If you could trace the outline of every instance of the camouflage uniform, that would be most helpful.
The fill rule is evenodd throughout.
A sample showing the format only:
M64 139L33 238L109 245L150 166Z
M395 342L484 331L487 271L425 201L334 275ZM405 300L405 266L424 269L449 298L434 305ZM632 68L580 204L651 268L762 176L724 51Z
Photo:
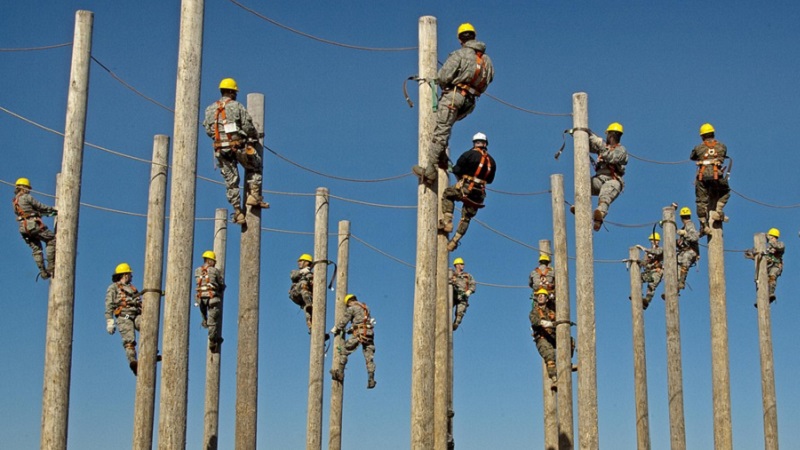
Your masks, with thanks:
M241 208L241 201L239 183L239 172L237 162L245 168L245 183L249 188L249 193L261 198L262 178L262 150L258 141L259 135L249 113L242 104L225 96L206 108L203 125L208 136L214 140L214 152L227 187L226 195L229 202L236 209ZM222 115L224 109L224 120Z
M486 47L485 43L473 39L463 43L461 48L451 53L437 74L437 81L442 90L438 103L438 108L436 112L436 124L433 134L433 142L430 148L429 165L438 162L442 166L446 167L446 151L454 122L462 119L472 112L475 106L477 98L482 94L493 79L494 71L492 62L488 55L484 54ZM479 55L481 59L480 66L476 65Z
M727 180L722 172L721 167L727 154L727 148L724 144L713 139L708 139L694 148L691 153L690 160L697 161L698 171L695 179L696 211L701 224L707 223L709 210L714 211L719 215L721 221L724 217L723 209L730 197L730 188Z
M304 311L308 328L310 333L311 329L313 294L313 273L311 269L307 267L300 269L292 270L290 273L292 284L289 291L289 298Z
M556 361L556 332L555 327L556 315L554 306L548 301L543 306L534 301L533 307L529 316L533 333L533 337L538 351L545 362L548 374L552 381L557 380Z
M33 258L43 278L49 278L53 273L56 248L56 236L54 232L48 229L41 219L41 215L55 215L57 210L39 202L25 190L19 189L12 201L19 225L19 231L22 237L32 250ZM42 252L43 241L46 245L46 266Z
M694 266L699 256L699 233L691 220L686 220L682 229L683 233L679 233L677 241L677 260L679 273L678 282L678 289L679 291L685 288L686 281L688 273L691 267Z
M369 379L368 389L375 386L374 376L376 367L374 361L375 346L374 341L374 321L370 316L370 311L366 304L353 299L348 302L343 315L331 331L333 335L344 332L351 335L344 343L342 347L337 347L340 355L339 365L330 371L334 380L343 381L344 375L344 370L348 360L348 356L361 344ZM347 323L351 323L351 328L346 330Z
M767 261L767 271L769 283L769 288L770 302L773 302L776 298L775 291L777 283L777 278L782 274L783 264L783 256L785 249L785 244L777 239L768 239L768 243L765 257Z
M590 152L599 155L595 164L595 175L591 180L591 194L598 197L598 205L597 210L601 212L604 218L607 214L609 206L618 196L624 188L624 182L623 177L628 159L626 148L622 144L608 145L600 136L590 135Z
M474 277L470 274L464 271L457 273L454 269L449 269L448 275L453 293L453 305L455 309L455 315L453 325L453 330L456 330L462 321L465 314L469 306L468 299L476 291L476 283Z
M547 264L541 264L529 274L529 285L532 289L534 293L541 289L546 289L549 293L549 298L554 301L555 297L555 270Z
M107 321L116 318L116 326L120 333L128 361L133 366L137 360L136 347L136 338L135 331L140 330L140 323L139 319L142 311L142 307L141 298L136 287L130 283L124 283L121 281L111 283L107 290L105 301L105 317ZM108 331L113 333L113 328Z
M220 270L206 263L195 270L195 277L197 288L197 302L203 318L202 325L204 328L208 328L208 335L209 345L212 350L218 350L218 344L223 341L219 333L219 329L221 314L223 293L226 286Z
M445 220L444 231L449 232L452 227L452 219L455 207L454 202L461 201L463 205L461 218L455 234L448 244L448 251L453 251L462 237L466 234L471 220L484 205L483 204L486 195L485 186L493 182L496 172L496 163L494 159L488 152L487 148L474 147L461 155L452 170L458 181L452 186L445 188L441 202L441 207Z
M644 264L642 268L641 279L643 283L647 283L647 289L645 297L643 299L643 308L646 310L654 295L655 291L661 282L663 274L663 249L659 247L644 248L645 256Z

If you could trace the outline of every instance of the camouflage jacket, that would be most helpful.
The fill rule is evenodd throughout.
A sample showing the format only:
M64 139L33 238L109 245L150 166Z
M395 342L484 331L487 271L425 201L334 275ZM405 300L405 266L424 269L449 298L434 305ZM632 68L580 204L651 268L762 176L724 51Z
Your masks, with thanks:
M336 324L336 328L344 331L349 322L352 327L347 331L361 338L371 338L374 334L373 328L374 322L371 318L368 306L364 303L352 299L347 305L343 314Z
M240 103L227 97L222 97L221 99L208 106L205 111L205 118L203 124L207 134L211 138L216 140L216 134L218 129L221 142L249 138L254 139L258 139L258 133L253 122L252 118L245 107ZM225 118L224 122L222 117L217 117L217 109L224 104ZM225 130L227 124L228 130Z
M292 270L290 273L290 278L292 282L292 289L298 289L312 291L313 287L313 271L309 270L305 271L301 269Z
M41 216L53 213L57 210L41 203L28 193L19 192L12 201L15 214L19 222L19 230L21 234L26 234L39 227L43 227L41 220Z
M715 179L720 176L715 177L715 169L718 173L720 165L722 165L727 154L727 149L726 145L711 138L696 146L692 151L690 157L691 161L696 161L699 167L698 172L698 179Z
M476 291L476 283L474 277L470 274L464 271L458 274L451 268L449 271L449 275L450 283L453 287L454 299L456 300L468 298L467 291L470 291L470 295Z
M645 248L645 258L644 263L642 269L645 272L649 272L662 269L663 263L663 248L659 247L653 247L651 248Z
M197 292L197 296L201 298L207 298L222 297L222 293L226 287L224 281L223 276L218 268L204 264L195 270L195 276Z
M606 144L604 140L600 137L595 135L590 135L589 139L590 143L590 152L599 155L595 164L595 170L597 175L606 175L621 179L624 174L628 160L628 156L626 148L622 144L617 144L613 146Z
M534 292L544 288L551 294L555 289L555 271L550 265L541 264L529 274L529 285L533 290Z
M105 318L110 319L122 315L137 316L141 314L142 307L141 302L141 297L137 297L138 291L136 287L130 283L126 284L119 282L112 282L107 291L105 301Z
M542 321L545 320L552 322L556 322L556 316L555 309L551 307L551 303L548 302L545 306L541 306L535 303L530 313L529 317L534 335L535 338L544 337L555 338L555 326L547 327L542 325Z
M477 89L482 93L488 85L492 82L494 74L494 70L492 62L488 55L485 54L486 44L476 40L471 40L464 43L461 47L450 54L437 75L437 81L443 90L447 90L458 84L466 84ZM481 75L476 76L476 59L478 54L481 54L482 62L483 66L481 70ZM484 80L475 80L475 78L481 78ZM481 86L474 86L477 84L484 84Z
M775 240L767 243L766 257L768 262L768 266L778 265L782 264L783 256L785 249L785 244L779 240Z
M699 233L692 221L686 221L682 229L686 232L684 236L678 236L677 243L677 250L678 254L689 251L693 251L698 254L699 246Z

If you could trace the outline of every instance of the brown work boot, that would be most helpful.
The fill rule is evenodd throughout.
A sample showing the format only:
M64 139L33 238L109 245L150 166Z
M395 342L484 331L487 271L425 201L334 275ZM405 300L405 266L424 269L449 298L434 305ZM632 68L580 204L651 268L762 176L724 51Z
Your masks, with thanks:
M446 233L452 232L453 228L453 213L444 213L442 219L439 224L439 229Z
M260 195L248 194L246 201L246 206L258 207L264 209L266 209L270 207L269 203L263 202L263 197Z
M138 376L138 364L137 360L134 360L129 362L129 366L135 376Z
M593 218L594 223L593 224L593 230L595 231L599 231L602 226L604 217L605 217L606 213L605 213L598 208L594 211Z
M436 170L433 165L429 165L426 169L418 165L414 165L412 168L412 172L419 178L420 182L428 186L432 185L436 180Z
M551 382L551 390L556 391L557 391L557 377L554 376L550 378Z
M46 280L50 278L51 278L51 273L45 269L44 268L40 268L40 272L39 275L41 279Z
M341 382L343 382L344 378L343 370L339 369L331 369L330 372L333 380Z
M243 211L237 207L236 208L235 206L234 211L231 215L231 222L237 224L242 225L246 223L246 217Z
M376 385L377 384L374 378L375 377L371 375L368 381L367 388L368 389L373 389Z
M574 215L575 213L575 207L574 205L570 205L569 211Z

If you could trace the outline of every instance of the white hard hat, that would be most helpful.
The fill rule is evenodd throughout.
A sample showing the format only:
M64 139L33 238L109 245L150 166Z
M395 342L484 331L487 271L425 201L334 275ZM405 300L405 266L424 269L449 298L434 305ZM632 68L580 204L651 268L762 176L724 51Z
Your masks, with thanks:
M488 139L486 135L480 131L473 136L472 141L484 141L488 143Z

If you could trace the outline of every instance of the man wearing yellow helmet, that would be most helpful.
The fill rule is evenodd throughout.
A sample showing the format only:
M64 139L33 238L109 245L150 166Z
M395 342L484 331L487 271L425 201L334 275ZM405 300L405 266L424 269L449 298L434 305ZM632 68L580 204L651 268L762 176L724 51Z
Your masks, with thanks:
M50 279L53 275L56 247L56 236L54 232L48 229L41 219L42 216L55 216L57 213L56 209L43 204L38 201L30 194L31 188L30 181L26 178L19 178L15 184L15 195L12 202L17 220L19 224L19 232L24 241L28 244L32 251L33 258L40 271L39 276L43 279ZM42 250L46 244L46 265Z
M313 262L313 257L309 254L301 254L297 261L298 269L290 271L290 278L292 282L289 292L289 298L304 311L309 334L311 333L313 295L313 272L311 266Z
M231 78L225 78L220 83L219 88L223 98L206 107L203 125L207 134L213 141L214 153L227 187L226 196L234 210L232 221L238 224L244 224L246 220L241 205L238 163L245 167L245 183L247 190L246 206L268 208L268 204L263 202L262 191L262 149L258 140L264 135L258 132L248 111L241 103L237 102L238 84Z
M226 286L221 271L216 267L216 254L209 249L202 254L204 264L195 269L196 291L196 304L199 308L202 316L201 326L208 329L209 350L213 353L219 353L219 347L223 340L219 332L219 328L222 311L222 299L224 290Z
M132 271L128 263L122 263L117 265L112 276L112 282L108 287L105 299L105 307L106 329L109 334L114 334L116 318L116 327L119 331L131 371L136 375L138 367L136 348L136 332L140 327L139 319L142 312L141 294L132 283Z
M464 260L459 257L454 259L453 264L453 268L449 269L449 279L453 294L453 306L455 309L454 321L452 326L454 331L458 328L469 306L469 297L476 291L476 283L474 277L470 274L464 271Z
M436 80L442 91L438 101L436 121L432 142L429 148L428 167L414 166L412 171L419 176L421 181L428 184L432 183L436 178L435 164L447 169L447 156L446 152L454 123L462 119L472 112L475 107L477 99L493 80L494 70L491 59L485 54L486 44L476 40L476 30L469 22L459 25L457 33L461 48L451 53L439 71Z
M697 145L691 152L690 159L696 162L698 168L695 178L696 210L702 234L709 234L714 221L728 221L723 209L730 197L730 189L727 175L723 166L724 161L727 156L727 149L726 145L716 140L714 127L707 122L700 127L701 144Z
M662 280L663 272L663 249L659 247L660 241L660 237L659 233L655 232L648 237L651 243L651 248L646 248L641 245L635 245L638 249L645 252L645 259L642 268L641 279L643 283L647 283L647 289L645 297L642 300L642 307L646 310L650 303L658 286Z
M344 382L344 370L348 360L348 356L361 344L368 374L367 390L376 387L374 355L375 351L374 336L375 321L370 315L370 310L366 304L359 301L354 294L347 294L344 299L346 307L343 315L334 327L330 330L330 334L335 336L341 333L344 340L346 334L351 334L339 349L340 358L338 366L331 369L332 380ZM351 328L346 330L347 323L351 324Z
M443 212L443 221L440 225L441 230L448 234L453 228L454 201L460 201L463 205L461 217L455 234L449 241L447 247L448 251L453 251L467 231L471 220L484 205L486 185L492 183L495 177L496 169L496 163L493 157L488 153L488 138L484 133L478 132L473 137L473 148L461 155L452 170L457 180L455 185L447 187L443 192L441 203L441 208Z
M554 305L550 301L550 295L547 289L541 288L534 293L534 301L529 317L531 324L532 334L538 351L545 362L547 371L552 383L552 388L555 389L557 380L556 359L556 332L555 328L556 314Z
M767 244L767 248L763 255L766 259L769 291L769 296L770 304L776 300L775 292L777 284L777 278L782 274L783 262L783 257L785 250L785 244L779 240L780 236L780 231L776 228L770 228L766 234ZM745 257L751 259L755 259L756 253L755 247L745 252Z
M681 229L677 230L678 239L677 240L677 260L679 272L678 277L678 290L684 290L688 273L691 267L694 266L699 256L699 238L700 236L691 219L691 212L689 207L682 207L679 213L683 226Z
M591 180L591 194L598 197L598 205L593 214L593 230L598 231L601 227L610 205L622 191L624 187L623 177L628 159L626 148L620 143L623 132L623 127L620 123L614 122L607 127L605 140L591 132L589 137L590 147L590 152L598 155L595 165L595 174Z
M555 300L555 273L550 265L551 259L549 255L545 253L540 253L539 258L539 266L531 272L529 278L529 285L532 289L534 293L542 289L548 290L550 296L550 300Z

